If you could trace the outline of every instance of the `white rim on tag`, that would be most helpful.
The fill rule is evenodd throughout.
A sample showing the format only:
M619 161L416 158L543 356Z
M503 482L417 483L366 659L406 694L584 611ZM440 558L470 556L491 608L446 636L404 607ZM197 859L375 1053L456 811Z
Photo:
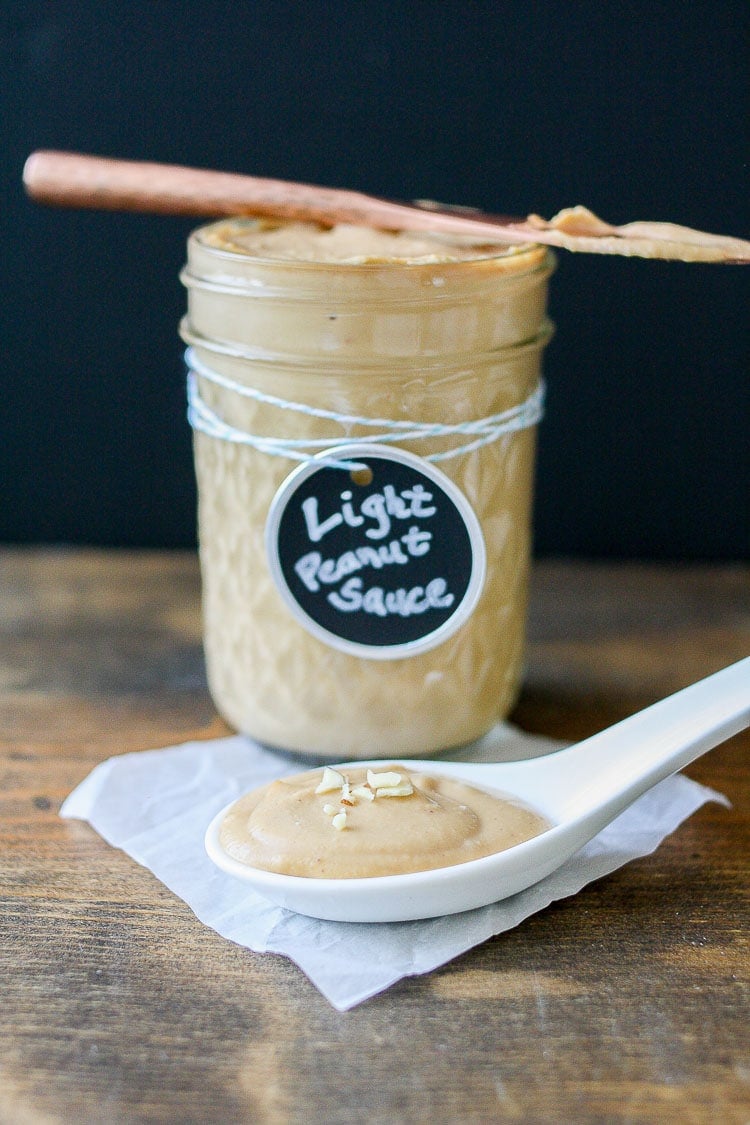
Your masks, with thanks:
M481 526L468 500L452 480L428 461L397 448L379 444L354 443L325 451L293 471L280 486L270 506L265 532L266 549L271 573L282 598L298 623L320 640L339 651L374 660L390 660L410 657L436 647L458 630L473 613L482 591L486 574L486 551ZM313 599L303 590L305 599L318 605L326 600L348 610L337 617L347 633L354 601L345 602L335 589L326 591L322 584L340 581L330 577L337 569L351 575L347 562L359 573L348 579L349 589L361 590L366 579L376 581L376 572L357 560L375 556L375 548L366 538L362 547L348 548L338 560L322 558L327 527L364 525L365 519L354 509L356 473L341 467L342 460L353 464L384 462L409 468L440 491L439 510L447 513L465 542L453 545L468 558L468 576L461 579L461 593L454 597L442 577L385 595L380 591L365 591L381 595L377 608L359 617L375 635L383 626L385 597L390 606L399 600L400 608L393 608L393 630L399 623L399 617L418 617L424 628L406 639L378 642L339 634L331 624L332 611L325 605L328 624L324 624L304 606L291 587L280 553L280 535L284 536L285 516L294 498L310 478L325 471L340 474L347 515L333 513L311 528L307 521L307 532L315 537L306 544L312 549L291 568L301 575L307 563L320 561L320 570L307 566L306 589L317 592ZM431 514L424 501L411 515L413 522L403 540L415 544L413 554L423 556L432 548L432 536L424 527L424 517ZM441 619L437 627L429 627L430 613L422 607L427 603L449 608L450 613L438 612ZM408 585L409 558L398 557L398 574ZM408 553L394 543L379 548L387 553L392 546L400 557ZM416 620L407 625L412 634L419 624ZM442 550L445 559L452 559L455 552ZM422 493L431 501L435 494Z

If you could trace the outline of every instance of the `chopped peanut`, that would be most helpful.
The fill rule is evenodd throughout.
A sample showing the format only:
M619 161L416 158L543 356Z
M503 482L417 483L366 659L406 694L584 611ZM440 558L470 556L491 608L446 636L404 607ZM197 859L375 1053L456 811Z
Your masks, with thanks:
M408 782L400 785L380 787L376 789L376 797L403 797L412 795L414 791L412 784Z
M367 780L369 785L376 790L383 787L392 787L400 785L403 781L402 775L394 771L389 771L381 773L376 773L369 769L367 771Z
M337 789L342 789L345 783L345 778L337 771L329 767L325 767L320 782L315 790L316 795L334 791Z

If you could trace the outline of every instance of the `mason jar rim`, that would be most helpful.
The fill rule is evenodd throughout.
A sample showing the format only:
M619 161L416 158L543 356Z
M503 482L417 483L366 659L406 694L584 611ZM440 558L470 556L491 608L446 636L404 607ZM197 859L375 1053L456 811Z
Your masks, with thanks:
M196 228L190 233L188 241L194 241L217 256L231 260L242 260L268 266L292 266L296 268L326 271L344 269L362 270L405 269L464 267L468 264L510 259L541 251L543 263L547 248L531 240L521 243L506 243L478 242L466 245L487 246L488 252L455 259L406 258L380 259L359 261L355 259L332 260L296 258L248 253L214 245L201 237L204 232L229 222L253 224L264 221L244 216L228 219L220 219ZM407 233L422 235L427 232L415 231ZM489 247L494 247L494 252L490 252Z
M405 356L391 355L374 357L364 362L360 359L353 363L351 355L337 360L333 355L311 356L240 346L233 341L205 336L194 331L189 324L189 318L186 314L180 321L179 332L184 343L211 353L268 367L319 368L333 372L338 371L353 372L357 370L391 368L396 364L408 361L410 373L464 363L470 358L472 365L486 365L511 361L526 352L546 348L554 333L555 325L546 316L534 336L521 342L482 352L456 353L437 352L433 355Z

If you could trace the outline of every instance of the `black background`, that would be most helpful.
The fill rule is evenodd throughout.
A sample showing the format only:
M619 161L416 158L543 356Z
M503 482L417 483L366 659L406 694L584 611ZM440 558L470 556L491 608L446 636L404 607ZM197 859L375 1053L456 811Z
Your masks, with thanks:
M585 203L614 223L651 217L748 237L748 27L750 8L743 0L684 3L478 3L347 0L114 3L24 1L0 4L0 61L3 288L0 325L4 366L0 404L0 540L187 546L195 540L195 494L177 325L185 300L177 279L190 220L59 211L32 206L19 187L23 162L32 149L46 147L175 162L350 187L392 197L428 197L508 213L551 214L566 204ZM746 322L750 269L561 256L550 303L558 332L547 354L548 411L541 429L536 516L536 553L651 558L747 558L750 541L750 406Z

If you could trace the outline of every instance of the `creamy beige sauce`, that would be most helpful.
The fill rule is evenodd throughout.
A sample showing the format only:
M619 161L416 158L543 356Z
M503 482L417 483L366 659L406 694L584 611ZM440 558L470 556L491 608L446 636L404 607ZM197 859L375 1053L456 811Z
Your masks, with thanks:
M357 416L455 424L514 408L536 388L548 329L545 319L547 280L554 265L543 247L493 247L493 258L451 247L452 261L434 262L434 247L422 235L398 235L351 227L328 231L310 224L269 225L239 218L203 226L191 236L184 279L189 307L181 332L203 363L226 378L280 399ZM354 759L417 757L463 745L483 735L514 703L522 670L535 438L533 426L438 464L467 498L480 522L487 552L487 573L481 598L467 622L435 648L393 661L370 660L337 650L306 630L284 603L271 573L263 535L273 497L296 463L255 448L195 433L206 664L216 708L231 725L265 744L312 756ZM229 424L252 434L301 440L372 439L374 428L319 418L256 401L198 378L202 398ZM402 443L405 450L426 458L456 445L456 439L437 437ZM427 262L402 257L430 249Z
M543 259L544 251L538 247L492 243L480 244L475 239L410 232L383 231L343 223L328 229L313 223L293 222L283 224L261 221L244 224L236 219L212 225L204 235L204 242L218 249L265 259L352 264L381 263L406 264L423 264L458 261L503 255L528 254L531 248L539 259Z
M227 854L247 866L298 876L324 878L363 878L428 870L451 866L499 852L542 833L550 824L533 810L456 780L407 771L397 764L379 766L370 785L365 769L343 769L347 787L316 792L324 772L318 770L274 782L239 799L228 812L220 827L220 844ZM376 779L395 770L401 784L379 787ZM412 790L403 795L386 795L386 790Z

